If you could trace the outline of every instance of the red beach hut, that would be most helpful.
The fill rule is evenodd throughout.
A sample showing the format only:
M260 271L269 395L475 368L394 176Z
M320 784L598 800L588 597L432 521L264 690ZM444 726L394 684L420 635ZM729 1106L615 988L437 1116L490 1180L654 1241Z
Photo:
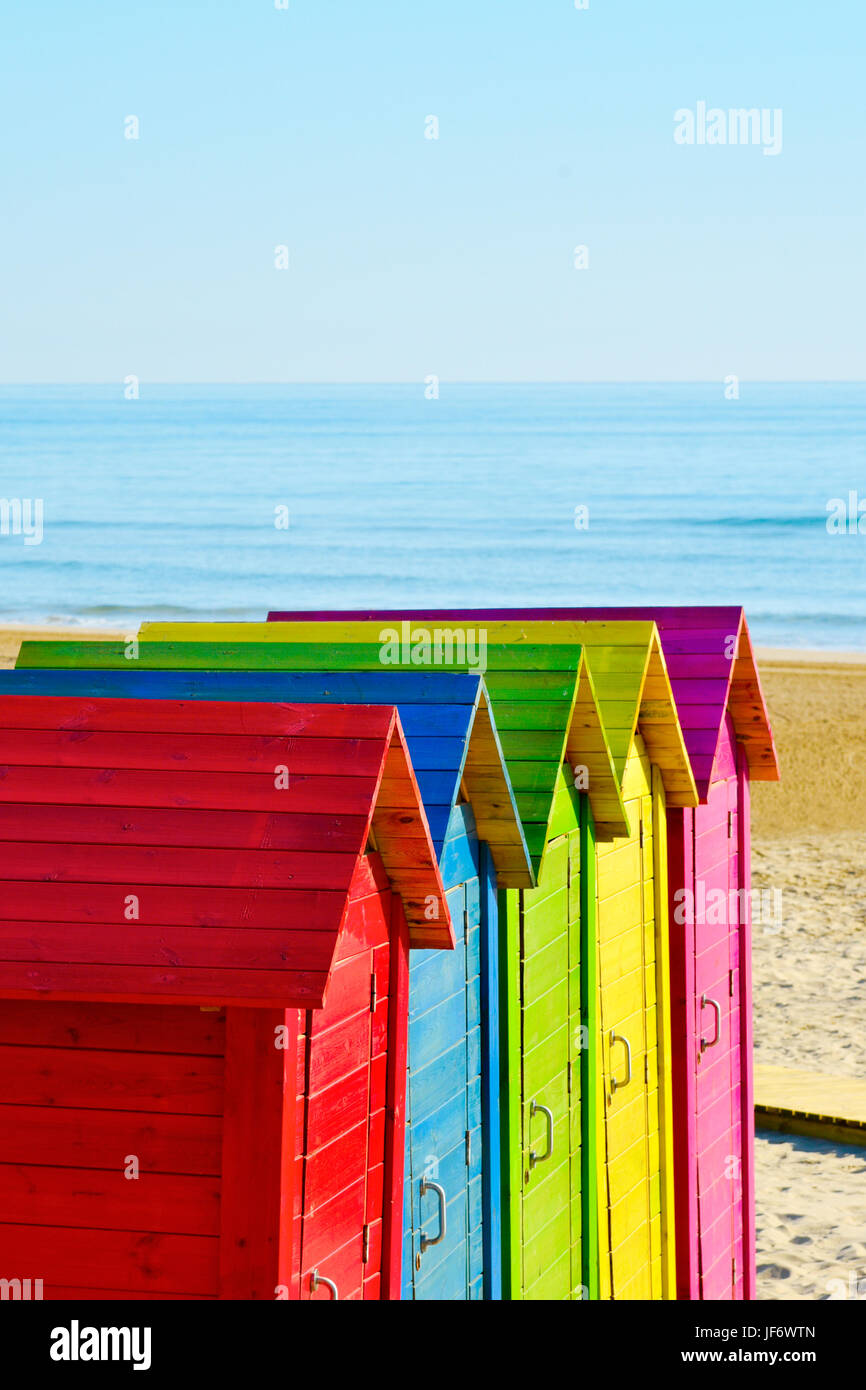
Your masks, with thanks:
M453 934L427 823L394 708L2 696L0 705L0 989L0 1278L40 1281L44 1298L151 1299L399 1298L409 947L453 947Z

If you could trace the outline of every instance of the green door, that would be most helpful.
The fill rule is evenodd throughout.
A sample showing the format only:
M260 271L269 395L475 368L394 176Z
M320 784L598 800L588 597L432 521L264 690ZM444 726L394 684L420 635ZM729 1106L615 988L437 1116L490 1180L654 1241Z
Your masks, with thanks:
M519 895L522 1191L520 1205L521 1239L520 1295L528 1299L568 1299L581 1297L581 1115L580 1100L581 1040L580 921L580 832L577 828L549 843L539 886Z

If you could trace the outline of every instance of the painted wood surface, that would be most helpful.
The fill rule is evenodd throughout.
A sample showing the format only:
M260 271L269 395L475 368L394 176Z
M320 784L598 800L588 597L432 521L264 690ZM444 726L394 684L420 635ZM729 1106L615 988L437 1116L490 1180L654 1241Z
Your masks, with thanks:
M536 869L540 864L548 834L547 820L563 754L588 769L591 802L597 826L612 832L624 828L621 798L589 673L580 650L558 640L548 643L488 642L484 656L486 684L494 703L495 718L525 836ZM292 641L285 642L274 624L176 624L179 634L192 630L206 641L140 641L135 661L155 669L326 670L332 665L381 673L383 650L372 625L344 640L341 634L294 624ZM130 658L124 643L23 643L17 669L85 666L103 670L129 670ZM444 674L478 665L452 653L452 666ZM389 670L397 675L401 668L389 657ZM550 638L557 638L554 626L548 625Z
M406 1000L392 1000L390 954L406 947L393 938L393 905L382 865L372 858L370 879L356 881L327 1006L323 1010L303 1012L299 1023L297 1060L287 1104L295 1110L299 1136L294 1167L294 1294L303 1299L333 1297L316 1276L334 1281L340 1301L382 1297L383 1252L391 1246L391 1225L399 1216L399 1197L402 1193L402 1165L391 1158L388 1167L390 1189L385 1186L386 1153L397 1137L388 1116L388 1068L396 1063L394 1029L404 1027Z
M508 1131L518 1139L522 1172L515 1171L513 1150L505 1184L508 1195L509 1227L507 1244L507 1280L511 1296L549 1297L549 1270L565 1278L567 1291L556 1296L582 1296L585 1289L601 1287L595 1255L586 1257L582 1244L585 1195L582 1190L582 1169L584 1162L581 1141L588 1131L595 1136L596 1120L578 1109L581 1118L575 1123L570 1110L566 1126L565 1164L561 1161L562 1143L553 1145L558 1160L546 1189L539 1179L545 1159L530 1164L529 1154L534 1152L537 1158L541 1151L533 1148L531 1124L546 1113L539 1108L532 1112L532 1100L540 1108L545 1102L525 1095L522 1088L516 1099L519 1107L519 1127L516 1131L513 1116L507 1123ZM611 645L617 647L609 664L609 699L619 695L619 705L626 707L623 717L624 737L630 737L643 707L646 690L657 699L667 697L666 719L675 732L673 755L661 754L668 762L673 797L677 795L690 777L683 774L684 749L662 669L650 671L650 651L659 663L658 649L652 650L652 631L644 624L636 642L633 634L618 634L628 639ZM651 1183L658 1209L652 1226L656 1248L653 1252L655 1281L650 1280L649 1293L659 1297L669 1292L673 1214L667 1211L672 1164L668 1153L665 1174L665 1207L664 1234L662 1228L662 1188L661 1153L670 1146L670 1115L669 1056L664 1056L665 1075L661 1086L656 1079L652 1100L645 1105L645 1126L651 1127L653 1106L655 1113L655 1128L646 1131L655 1138L656 1166L646 1174L647 1189ZM546 1049L555 1049L556 1028L552 1038L535 1039L532 1031L534 1014L524 991L519 1003L519 1020L512 1016L512 1034L518 1033L523 1074L526 1078L526 1051L529 1042L536 1042L538 1066L547 1065L552 1074L544 1084L554 1089L557 1078L566 1084L567 1105L572 1105L568 1085L573 1088L575 1070L580 1091L580 1056L569 1066L567 1039L574 1026L574 1014L566 1013L563 1032L566 1040L565 1069L557 1068L558 1056L547 1057ZM620 1267L626 1268L627 1276L619 1275L626 1297L647 1296L632 1279L628 1264L638 1241L636 1235L632 1240L632 1254L616 1251ZM539 664L549 659L556 670L561 668L566 642L547 643ZM576 888L577 924L569 923L566 909L565 940L576 940L578 959L580 946L580 888ZM580 968L576 972L576 994L568 997L566 1009L574 1003L579 1028L581 1015ZM654 975L662 973L664 953L656 950L653 942L652 968ZM659 1065L658 1021L653 1013L654 1050L657 1077ZM521 977L526 974L526 938L521 936ZM646 1009L655 1009L660 984L654 984ZM618 1220L634 1220L634 1197L625 1215L618 1211ZM554 1196L568 1190L566 1210L559 1208ZM546 1243L553 1243L558 1253L551 1264ZM316 638L315 632L298 632L307 642ZM531 949L533 916L529 916L529 945ZM527 1080L530 1085L538 1079L530 1068ZM329 645L333 645L336 635L333 631L327 633ZM547 828L555 827L555 820L549 812ZM570 1151L571 1135L577 1133L574 1149ZM620 657L628 656L631 665L625 667ZM505 637L515 638L514 632L503 630ZM564 985L568 996L568 969ZM532 989L532 969L530 965L530 998ZM644 709L649 720L653 710ZM539 881L544 882L543 864ZM521 655L528 649L516 647ZM587 1235L594 1222L588 1222ZM504 660L513 664L507 653ZM565 902L570 898L566 887ZM542 1196L534 1200L536 1191Z
M448 816L437 846L442 875L452 902L463 892L457 926L459 967L429 951L411 970L411 998L421 991L414 981L422 974L454 1002L453 969L459 968L463 1037L448 1036L442 1041L443 1052L422 1069L414 1065L412 1037L419 1037L438 1013L431 1008L409 1039L411 1135L426 1135L431 1125L454 1173L449 1175L451 1191L468 1221L462 1266L452 1246L457 1223L449 1222L448 1267L433 1277L443 1252L439 1249L424 1256L424 1278L410 1278L421 1233L419 1203L407 1206L406 1293L415 1297L498 1296L501 1289L500 1254L498 1000L495 860L499 859L504 883L532 882L527 854L485 692L479 678L467 674L450 680L453 704L444 704L428 680L414 675L400 683L404 694L418 700L432 695L433 735L424 720L425 706L417 703L400 706L410 730L407 741L423 794L427 786L435 800L425 806L432 825ZM182 672L109 672L95 689L131 695L145 688L151 696L196 698L239 691L222 685L221 673L191 678ZM423 1078L434 1075L439 1085L442 1059L460 1044L473 1063L460 1082L464 1115L434 1116ZM66 693L66 678L88 673L59 671L13 672L31 693ZM333 683L344 696L346 682L311 674L294 680L293 694L332 696ZM513 860L502 866L503 833L510 805L515 831L510 844L522 846L522 876ZM407 1196L415 1195L420 1176L429 1172L417 1155L419 1139L407 1148ZM476 805L483 825L493 824L493 846L484 843L486 882L482 909ZM281 675L269 672L257 684L258 696L280 696ZM464 902L472 913L472 971L464 967L467 947ZM309 874L315 875L314 839L304 846L303 862ZM350 677L352 694L364 698L367 676ZM469 1152L470 1163L459 1166L454 1154ZM484 927L483 970L479 954L479 930ZM455 1293L454 1273L462 1271L461 1293ZM374 694L382 694L382 680L373 676ZM482 1087L485 1095L486 1123L482 1129ZM470 804L457 805L463 787ZM454 1009L445 1021L456 1024ZM156 831L138 826L136 834ZM432 1143L428 1134L425 1163ZM100 750L90 752L98 763Z
M216 1298L219 1292L223 1114L226 1038L226 1012L204 1012L191 1007L106 1005L66 1002L3 1001L0 1010L0 1264L10 1274L44 1279L44 1298L89 1297L106 1289L115 1298L183 1297Z
M246 705L0 695L1 794L9 832L0 872L0 990L8 997L56 996L318 1007L325 997L352 876L371 828L406 908L414 941L453 945L445 897L416 784L396 714L390 708L364 709L356 716L364 737L334 734L351 718L344 707ZM310 816L322 824L321 850L310 848ZM287 826L286 839L307 847L280 850L280 826ZM355 815L348 825L338 820L343 809Z
M666 793L670 805L697 805L696 788L657 631L653 622L635 620L610 622L525 619L499 620L483 610L444 610L423 615L423 625L402 624L406 648L415 632L473 632L478 645L483 640L489 653L503 643L512 645L513 660L524 660L524 652L536 650L549 669L560 669L564 658L552 648L570 646L589 655L589 671L597 698L606 704L604 731L620 780L640 709L642 731L653 760L664 772ZM278 641L285 636L295 641L361 641L381 634L392 615L379 615L374 622L275 623L251 626L253 639ZM225 641L237 637L237 627L229 624L144 624L141 640L160 642L170 636L194 632L220 634ZM464 626L440 629L430 626L443 621ZM594 814L599 829L604 829L604 816ZM611 826L612 833L622 827Z
M421 610L369 611L273 611L268 621L349 621L367 619L396 621L433 618L480 622L487 620L524 621L652 621L657 624L685 739L701 799L707 798L714 754L725 713L731 711L738 739L744 746L752 780L779 780L779 765L748 626L743 609L736 606L613 606L609 607L507 608L426 611Z
M563 733L554 729L555 749L549 731L557 712L541 702L550 685L548 664L556 671L562 664L564 646L558 645L540 656L538 677L514 688L521 675L511 646L503 650L500 673L488 667L487 679L494 697L494 712L503 719L503 745L515 760L517 779L526 778L530 753L535 757L534 774L540 755L557 755L553 792L544 803L538 778L531 783L532 810L539 818L544 839L536 842L540 864L550 835L568 848L562 864L545 875L554 913L560 912L559 935L565 954L561 961L548 949L545 969L561 965L561 979L553 983L557 1001L563 993L568 1014L549 1039L540 1038L535 1053L539 1074L525 1068L525 1045L549 1003L536 996L550 992L546 977L544 990L532 984L538 962L524 959L520 975L530 980L518 996L519 1071L510 1077L503 1101L505 1131L516 1133L517 1145L507 1156L514 1171L505 1179L508 1194L506 1250L515 1261L505 1280L512 1297L584 1297L584 1282L597 1286L596 1258L586 1259L582 1243L583 1231L595 1230L596 1181L594 1171L584 1184L583 1117L580 1102L581 1080L586 1063L580 1046L582 1005L581 990L580 825L572 805L577 799L563 772L563 754L570 770L577 764L591 764L590 787L594 785L593 770L600 766L609 780L613 769L589 678L576 675ZM526 1179L522 1174L532 1148L532 1103L546 1104L527 1092L536 1084L554 1097L559 1114L554 1171L530 1163ZM404 1249L404 1289L410 1289L405 1267L411 1261L413 1277L419 1252L409 1241L409 1231L417 1241L414 1199L409 1199L404 1223L408 1232ZM612 803L617 826L622 822L622 805L617 784L613 781L614 795L598 805L609 818ZM553 1241L563 1237L565 1246L555 1254L552 1281L545 1266ZM527 709L541 726L526 736ZM588 1153L594 1152L595 1120L588 1124ZM291 656L303 659L307 654L302 644L294 644ZM342 658L348 649L329 640L328 647ZM562 1201L558 1216L550 1219L549 1203ZM530 909L528 942L531 953L533 913ZM533 699L531 707L519 697L528 689ZM140 650L148 660L151 646L142 642ZM456 1207L449 1230L462 1219ZM370 650L365 659L378 661L378 651ZM199 662L201 653L196 649L190 659ZM410 1107L415 1092L410 1079ZM449 1287L442 1283L439 1297Z
M666 921L660 931L656 890L658 860L664 853L656 839L665 824L658 805L661 782L654 797L651 763L639 734L623 778L632 835L598 846L599 992L604 1087L603 1174L599 1203L600 1297L618 1299L655 1299L674 1296L668 1287L673 1217L667 1210L668 1177L664 1160L669 1144L669 1061L661 1031L666 1020Z
M148 1005L62 1001L4 1001L0 1007L0 1264L44 1282L44 1298L168 1298L265 1300L322 1297L326 1286L311 1287L314 1271L335 1281L341 1298L399 1298L409 939L402 902L391 888L380 856L367 854L354 873L328 1003L314 1011Z
M393 677L372 672L318 673L311 672L169 671L147 669L147 650L143 648L138 662L121 671L88 671L72 669L0 671L0 692L62 697L158 699L231 702L238 710L237 732L254 733L254 713L241 707L259 703L281 704L291 722L293 703L344 706L347 699L366 707L381 699L396 702L436 852L440 853L448 822L463 782L471 799L481 837L490 845L501 886L529 886L533 881L531 863L483 678L466 672L434 677L415 672ZM304 763L303 747L294 749L295 771L341 771L342 744L327 741L322 734ZM251 770L252 747L239 737L222 741L224 770ZM322 714L330 730L340 727L360 739L371 718L366 708L350 718ZM187 750L172 747L172 737L163 736L165 756L183 762ZM152 762L156 751L151 740L147 752ZM101 745L107 754L105 733ZM53 756L47 746L43 756Z
M703 805L697 810L668 808L674 1100L678 1296L682 1298L754 1296L753 1113L751 1103L751 1025L748 779L776 780L779 768L745 617L741 608L641 608L606 609L462 610L459 621L526 620L657 622L690 762ZM695 892L696 876L712 887L712 877L727 872L732 890L740 889L744 920L727 922L727 945L735 991L720 1042L701 1056L697 1017L707 1013L698 979L695 937L671 914L683 887ZM728 1187L732 1209L729 1240L713 1159L712 1133L715 1125L728 1124ZM715 1059L717 1074L730 1066L730 1105L719 1096L707 1068L698 1087L698 1067ZM322 618L431 618L431 614L322 614ZM704 974L723 948L721 941L701 961ZM707 823L716 813L726 823L707 834ZM311 615L283 613L271 617L301 619ZM458 614L439 612L433 616L458 621ZM722 980L709 981L718 991Z

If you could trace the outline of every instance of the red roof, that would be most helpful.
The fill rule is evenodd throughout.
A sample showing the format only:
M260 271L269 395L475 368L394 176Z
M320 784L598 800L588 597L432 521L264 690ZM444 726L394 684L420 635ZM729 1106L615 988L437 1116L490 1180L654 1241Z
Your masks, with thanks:
M397 713L393 707L292 705L192 701L0 696L0 982L4 997L46 996L299 1007L321 1007L348 907L350 884L371 836L395 892L402 896L412 946L453 948L454 938L433 846Z

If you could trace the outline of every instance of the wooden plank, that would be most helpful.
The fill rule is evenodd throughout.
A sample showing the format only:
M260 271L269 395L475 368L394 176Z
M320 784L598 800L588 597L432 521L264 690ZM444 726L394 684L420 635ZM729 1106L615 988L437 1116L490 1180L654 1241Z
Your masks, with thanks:
M159 1004L144 1005L131 1009L109 1004L62 1004L45 1001L34 1002L4 1001L0 1013L0 1044L38 1045L53 1047L182 1053L221 1056L225 1045L225 1018L223 1013Z
M149 1110L159 1113L220 1115L222 1103L223 1067L222 1058L182 1056L166 1053L137 1053L89 1050L85 1068L76 1049L5 1045L0 1048L0 1093L5 1104L108 1108L118 1110Z
M245 700L237 701L182 699L97 699L89 691L82 697L0 693L0 727L7 729L62 731L74 734L118 732L124 734L151 732L156 735L220 736L250 738L292 738L302 745L310 738L382 741L388 736L393 714L393 700L387 706L277 703ZM64 656L73 654L76 643L54 644ZM9 673L5 682L15 690L19 678Z
M599 980L598 903L596 838L591 808L586 797L582 795L580 830L580 958L581 1022L585 1030L585 1044L580 1057L581 1152L582 1282L589 1300L599 1299L599 1208L602 1159L599 1143L599 1130L603 1120L604 1102L602 1068L598 1045L601 1031Z
M8 841L0 858L0 882L31 879L60 884L80 883L157 885L307 890L346 894L350 883L358 851L349 853L204 848L168 845L159 846L113 845ZM417 848L408 854L410 864L416 864L419 857Z
M17 1105L4 1102L0 1107L0 1163L68 1166L79 1168L116 1170L130 1153L137 1154L142 1170L154 1174L195 1174L216 1178L221 1172L222 1116L156 1113L148 1111L81 1108L55 1104L42 1107L31 1103Z
M222 1192L219 1245L219 1290L221 1299L274 1300L282 1289L286 1297L291 1283L291 1222L283 1218L292 1211L295 1144L295 1106L292 1102L297 1043L297 1011L230 1009L227 1016L227 1039L222 1161Z
M381 1298L390 1301L400 1300L402 1275L407 1066L408 1062L409 962L409 930L402 901L394 894L391 900L391 920L389 1045L386 1079L386 1112L383 1204L382 1211Z
M21 1225L172 1233L177 1235L212 1236L219 1234L220 1188L219 1179L173 1174L155 1174L143 1169L137 1178L128 1178L119 1160L114 1171L54 1165L42 1166L0 1163L0 1213L13 1214Z
M333 960L333 941L329 933L282 930L260 930L243 927L231 932L205 927L150 927L136 924L132 931L113 923L0 922L0 959L6 962L15 961L59 965L66 962L83 966L117 965L186 967L190 971L206 967L226 971L259 970L275 972L290 970L327 975Z
M473 707L477 697L478 675L466 672L376 672L330 671L325 674L287 671L176 671L147 669L146 652L123 670L48 669L42 670L18 668L15 672L0 671L0 694L90 697L257 702L291 705L326 704L408 706L417 701L426 714L430 705ZM404 726L408 732L409 720L404 718ZM59 652L66 643L55 645ZM353 719L352 728L360 729Z
M42 767L0 766L0 800L7 802L48 802L58 805L109 805L129 807L177 807L207 810L286 812L309 812L327 815L362 815L369 812L377 779L366 775L357 777L300 775L290 776L287 787L276 787L274 774L209 773L178 770L133 770L122 768L67 768L53 774Z
M46 1286L63 1285L92 1290L107 1285L124 1291L127 1297L146 1298L153 1294L177 1293L210 1298L218 1291L218 1242L217 1238L134 1231L81 1230L72 1228L0 1223L0 1267L11 1270L36 1269L46 1271Z
M502 1299L502 1217L500 1103L500 939L496 873L489 848L482 842L479 854L479 873L481 893L481 968L480 972L482 1035L482 1086L483 1184L483 1288L485 1300Z
M0 841L35 841L77 844L179 846L274 850L299 852L322 851L356 854L366 832L367 816L213 811L136 807L76 806L73 813L64 805L0 803ZM401 821L393 826L395 832L423 839L423 828Z
M194 887L141 882L131 878L121 885L95 883L61 883L5 880L0 899L5 921L117 922L118 927L134 931L137 925L193 925L242 931L241 923L261 928L283 929L287 921L301 921L307 931L335 933L345 906L345 891L300 889L234 888L226 885ZM134 905L137 916L129 918L127 900L131 895L138 900Z
M279 766L288 766L290 774L360 776L371 779L379 774L383 745L383 737L304 737L268 734L260 735L176 732L170 729L139 731L133 727L116 732L21 728L5 723L4 701L0 698L0 765L56 768L79 767L260 773L273 779ZM419 747L427 746L433 766L449 765L451 741L440 739L419 740ZM136 702L123 702L133 725ZM166 702L166 722L170 719L170 702ZM235 707L244 710L257 707L245 705ZM201 703L195 709L207 709Z
M741 925L739 936L739 1008L741 1032L741 1053L743 1065L741 1076L741 1122L743 1165L742 1183L743 1199L743 1254L744 1258L743 1297L748 1300L755 1299L756 1271L756 1225L754 1135L754 1069L752 963L752 927L750 906L746 907L745 920ZM738 747L738 816L737 820L738 884L747 905L751 903L750 773L746 753Z
M161 966L100 966L95 975L93 964L14 962L3 962L0 994L5 999L28 999L49 996L55 1000L94 1000L133 1003L152 1003L155 997L187 1005L218 1006L233 1004L276 1008L321 1006L327 983L327 974L314 972L246 970L233 971Z

